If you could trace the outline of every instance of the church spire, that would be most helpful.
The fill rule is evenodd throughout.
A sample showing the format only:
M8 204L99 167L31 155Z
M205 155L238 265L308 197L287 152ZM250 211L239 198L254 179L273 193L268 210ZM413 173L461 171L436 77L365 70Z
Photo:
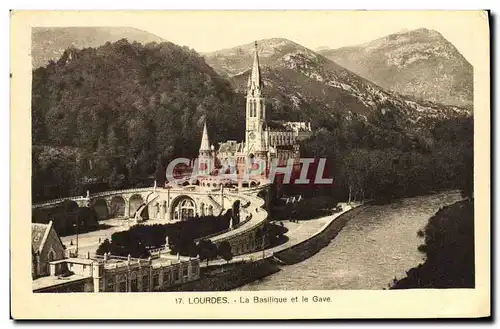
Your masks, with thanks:
M255 48L254 59L253 63L251 76L249 77L248 90L248 94L251 95L256 95L260 94L263 85L261 77L259 58L258 55L257 42L256 40L254 44Z
M207 153L209 153L211 150L208 135L206 123L206 121L205 120L203 131L201 143L199 151L200 154Z

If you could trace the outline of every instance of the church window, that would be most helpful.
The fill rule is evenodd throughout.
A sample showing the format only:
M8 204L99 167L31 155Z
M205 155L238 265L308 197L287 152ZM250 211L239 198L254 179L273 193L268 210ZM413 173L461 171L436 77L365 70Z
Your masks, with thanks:
M165 271L163 277L164 283L169 283L171 280L171 275L169 271Z
M142 291L148 291L149 289L149 278L147 274L145 274L142 279Z
M121 275L119 278L119 291L122 292L126 292L127 290L127 283L126 281L127 279L125 275Z
M159 274L155 274L153 277L153 287L159 287L160 283L159 285Z
M131 275L131 290L132 292L136 292L138 291L138 287L137 276L135 272L132 272Z
M184 198L186 199L181 200L175 208L174 211L174 219L177 220L184 220L190 217L194 217L195 211L195 204L193 200L189 198Z
M114 291L115 291L115 286L114 277L111 277L107 278L107 291L111 292Z
M55 253L52 249L48 254L48 262L50 262L54 260L55 256Z

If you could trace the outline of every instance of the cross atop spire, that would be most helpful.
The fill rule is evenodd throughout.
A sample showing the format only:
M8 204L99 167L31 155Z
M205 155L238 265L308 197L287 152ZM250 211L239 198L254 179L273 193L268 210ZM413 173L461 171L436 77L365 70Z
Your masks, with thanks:
M254 44L255 48L254 59L252 68L252 72L249 78L248 87L248 94L253 96L257 96L261 93L263 85L261 77L260 67L258 53L258 45L256 40Z

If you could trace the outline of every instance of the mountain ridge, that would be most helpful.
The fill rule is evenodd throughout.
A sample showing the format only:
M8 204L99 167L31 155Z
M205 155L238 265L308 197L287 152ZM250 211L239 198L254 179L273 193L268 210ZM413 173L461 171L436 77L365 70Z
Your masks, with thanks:
M419 102L385 89L319 54L293 41L282 38L273 38L257 41L260 61L263 72L265 87L272 99L273 108L275 113L295 112L298 119L308 119L334 112L343 111L348 115L352 112L364 115L386 108L397 109L407 117L409 126L415 126L423 118L428 119L470 115L469 110L454 106L447 106L427 101ZM230 78L236 90L245 93L246 81L253 58L253 42L239 46L210 53L205 55L205 60L217 72ZM308 118L300 114L303 105L310 108L315 108Z
M319 53L346 68L386 89L418 99L426 100L449 105L461 106L473 109L473 67L457 49L438 31L422 28L414 30L395 33L358 45L338 48L321 50Z
M107 42L115 42L121 39L127 39L131 42L135 41L144 44L151 42L156 42L158 43L166 41L162 38L152 33L140 29L127 27L34 27L32 31L32 63L34 69L47 65L50 60L54 61L60 58L64 51L69 48L74 48L81 49L90 47L95 48L103 45Z

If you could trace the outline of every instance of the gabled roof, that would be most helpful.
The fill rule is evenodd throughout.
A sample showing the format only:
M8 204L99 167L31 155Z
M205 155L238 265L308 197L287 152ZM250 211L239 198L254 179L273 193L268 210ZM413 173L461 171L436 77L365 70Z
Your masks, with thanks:
M239 143L235 141L227 141L222 143L221 143L219 147L219 152L234 152L234 153L242 151L243 147L243 143Z
M48 235L49 228L49 224L32 223L31 228L32 249L35 253L41 250L43 246L42 247L42 243L47 232Z
M53 226L53 222L51 220L48 224L36 223L32 223L31 235L32 243L32 253L36 254L38 252L42 251L48 236ZM60 239L56 232L57 237L62 245L63 245Z

